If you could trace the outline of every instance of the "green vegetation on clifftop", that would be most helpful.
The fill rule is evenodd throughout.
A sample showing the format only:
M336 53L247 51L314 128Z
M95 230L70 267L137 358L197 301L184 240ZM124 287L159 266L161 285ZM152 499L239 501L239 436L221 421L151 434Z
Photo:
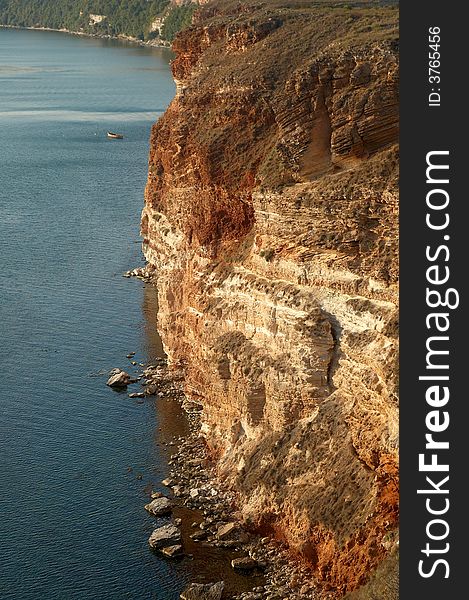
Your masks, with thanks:
M171 41L179 30L190 24L196 5L182 6L172 6L169 0L0 0L0 25L23 27L42 27L54 29L66 29L70 31L94 35L129 36L143 41L157 37L158 31L151 31L151 24L157 18L164 18L164 24L161 30L161 40Z
M165 20L162 30L162 38L169 41L173 41L177 33L189 25L190 25L195 8L195 4L189 4L176 7L170 12Z

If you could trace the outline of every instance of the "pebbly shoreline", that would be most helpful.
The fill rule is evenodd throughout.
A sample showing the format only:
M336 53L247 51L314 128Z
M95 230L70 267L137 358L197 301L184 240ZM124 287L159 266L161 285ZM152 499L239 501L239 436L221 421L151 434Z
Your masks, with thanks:
M236 493L226 487L217 476L215 463L211 459L206 441L201 432L201 420L202 406L188 399L183 392L183 371L169 367L164 359L159 359L149 366L137 362L133 352L126 355L131 366L142 369L135 378L117 368L111 371L108 384L121 390L138 382L142 391L128 391L128 396L140 402L151 398L179 403L188 425L188 434L162 443L172 451L168 460L169 474L161 483L163 491L151 489L145 509L155 517L167 517L166 521L155 528L149 539L149 546L166 558L192 557L185 547L189 541L194 553L194 544L200 547L207 546L226 552L226 566L245 576L252 584L250 591L223 592L225 583L220 580L209 583L193 583L181 593L181 599L194 600L206 598L240 600L316 600L334 597L318 589L311 569L292 555L284 544L271 538L260 536L244 527ZM144 267L123 273L125 277L137 277L146 282L152 282L152 275Z

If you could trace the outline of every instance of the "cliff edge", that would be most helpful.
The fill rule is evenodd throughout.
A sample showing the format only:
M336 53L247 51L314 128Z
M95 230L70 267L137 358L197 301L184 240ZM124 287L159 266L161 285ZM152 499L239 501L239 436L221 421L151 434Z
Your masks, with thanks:
M381 591L375 596L365 590L361 597L397 598L398 452L397 356L398 250L398 92L397 9L366 2L353 3L272 1L244 2L222 0L199 9L193 26L177 37L172 68L178 94L152 130L148 180L141 226L145 257L158 273L159 327L170 361L185 368L187 395L203 405L203 431L219 467L219 473L237 493L247 525L280 538L314 567L320 580L340 598L362 587L377 568L383 570Z

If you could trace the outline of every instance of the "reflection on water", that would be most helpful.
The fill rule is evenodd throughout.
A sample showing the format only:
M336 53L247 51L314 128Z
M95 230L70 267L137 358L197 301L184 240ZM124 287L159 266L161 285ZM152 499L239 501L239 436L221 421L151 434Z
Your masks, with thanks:
M188 421L178 401L170 398L156 398L154 400L157 417L157 425L153 437L154 443L158 448L158 452L165 457L164 478L168 475L168 467L167 462L175 449L173 445L168 445L176 439L189 433ZM146 345L146 354L150 365L155 358L162 358L166 357L157 327L158 295L156 286L146 282L143 286L143 296L142 311L145 321L144 330ZM160 490L168 492L164 487Z
M174 510L174 517L182 520L181 528L185 553L190 556L178 560L178 567L182 569L186 577L191 581L206 583L224 580L227 595L248 591L264 583L264 577L259 575L255 576L245 576L233 570L231 566L231 560L236 557L246 555L242 552L213 547L203 542L195 542L189 537L196 530L191 526L194 522L199 523L204 520L204 515L199 511L180 506ZM188 421L178 401L174 399L156 398L154 401L158 424L153 437L154 443L160 455L166 458L165 477L169 475L169 467L167 463L176 449L174 441L189 433ZM148 345L147 353L151 360L165 356L157 327L158 296L156 287L150 284L145 284L143 298L143 313L145 317L145 332ZM159 483L153 487L166 495L169 490ZM151 487L146 491L150 493ZM165 519L161 523L169 521Z
M185 551L194 557L190 560L185 560L184 565L190 575L190 581L205 583L223 580L225 584L225 590L227 595L250 591L255 587L263 585L265 581L263 575L249 576L243 575L233 570L230 564L232 559L247 554L242 552L213 547L203 542L195 542L189 537L195 529L191 526L193 522L200 523L203 519L202 512L180 508L174 511L174 516L182 519L182 531Z
M146 346L146 353L150 362L156 358L165 358L165 354L160 336L158 333L157 323L158 303L158 295L156 285L146 284L145 283L143 293L142 312L145 318L144 327Z

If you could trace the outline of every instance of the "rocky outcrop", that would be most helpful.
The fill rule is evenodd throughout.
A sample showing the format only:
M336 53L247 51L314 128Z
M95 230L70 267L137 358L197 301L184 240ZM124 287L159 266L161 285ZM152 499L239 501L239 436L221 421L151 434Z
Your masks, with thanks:
M146 260L158 271L159 328L171 362L185 369L187 395L203 406L203 430L222 475L239 494L246 524L278 537L314 565L319 579L341 596L365 584L376 567L396 553L398 496L397 331L398 221L397 170L398 101L397 12L392 8L369 7L343 8L331 3L312 8L303 2L233 3L227 0L199 11L196 24L176 39L173 72L179 93L152 131L148 181L141 227ZM396 585L391 585L382 599L392 598Z
M155 529L149 538L149 544L151 548L156 549L162 549L166 547L170 547L178 544L181 540L181 535L180 531L174 524L169 524Z
M162 496L154 499L149 503L145 505L145 509L149 512L155 516L160 516L169 514L172 510L172 502L166 497Z
M106 385L113 388L120 389L125 388L132 381L128 373L122 370L116 368L111 371L110 376L108 380Z
M224 582L218 582L214 584L203 584L191 583L180 595L181 600L221 600L224 587Z

